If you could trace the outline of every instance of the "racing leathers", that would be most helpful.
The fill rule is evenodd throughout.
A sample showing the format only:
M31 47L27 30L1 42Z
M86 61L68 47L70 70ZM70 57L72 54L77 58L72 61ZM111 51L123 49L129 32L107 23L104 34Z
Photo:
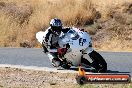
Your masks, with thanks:
M45 31L46 33L46 35L43 41L42 46L44 50L44 52L45 52L52 63L53 66L56 67L60 66L61 62L62 61L58 58L57 54L57 50L59 47L58 41L60 36L62 32L61 30L61 33L58 35L57 35L51 31L51 27L50 27ZM69 28L63 28L61 29L65 32L69 30Z

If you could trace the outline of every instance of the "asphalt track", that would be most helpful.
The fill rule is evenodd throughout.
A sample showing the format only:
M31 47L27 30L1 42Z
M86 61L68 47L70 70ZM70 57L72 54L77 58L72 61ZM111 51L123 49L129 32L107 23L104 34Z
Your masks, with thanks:
M53 68L51 64L46 55L42 52L44 50L37 48L0 48L0 66L2 63L2 65L6 64L11 65L16 65L29 66L44 67ZM104 58L106 60L108 67L108 71L106 72L111 73L117 73L130 74L132 77L132 52L99 52Z

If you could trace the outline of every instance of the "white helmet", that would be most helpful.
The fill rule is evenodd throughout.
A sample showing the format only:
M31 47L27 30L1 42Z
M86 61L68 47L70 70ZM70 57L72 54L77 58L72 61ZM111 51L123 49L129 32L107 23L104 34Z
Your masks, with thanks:
M54 34L59 35L61 33L62 29L62 23L60 19L56 18L52 19L50 22L51 30Z
M60 19L56 18L52 19L50 22L50 26L57 27L63 26L62 25L62 23Z

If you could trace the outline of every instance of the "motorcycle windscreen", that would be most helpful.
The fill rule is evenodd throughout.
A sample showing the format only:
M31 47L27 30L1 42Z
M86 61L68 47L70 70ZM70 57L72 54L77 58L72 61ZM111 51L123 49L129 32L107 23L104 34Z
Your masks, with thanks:
M69 30L66 34L62 35L59 41L59 45L63 47L64 46L67 44L69 44L70 45L72 49L74 49L79 48L76 50L81 50L87 48L89 46L89 42L91 41L87 33L83 32L77 32L74 30Z

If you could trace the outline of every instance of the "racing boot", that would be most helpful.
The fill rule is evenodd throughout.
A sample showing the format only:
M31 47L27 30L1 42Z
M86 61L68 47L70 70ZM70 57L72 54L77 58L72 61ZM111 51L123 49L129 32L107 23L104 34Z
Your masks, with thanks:
M55 67L59 67L61 64L61 60L60 62L59 58L53 58L52 61L52 65Z

